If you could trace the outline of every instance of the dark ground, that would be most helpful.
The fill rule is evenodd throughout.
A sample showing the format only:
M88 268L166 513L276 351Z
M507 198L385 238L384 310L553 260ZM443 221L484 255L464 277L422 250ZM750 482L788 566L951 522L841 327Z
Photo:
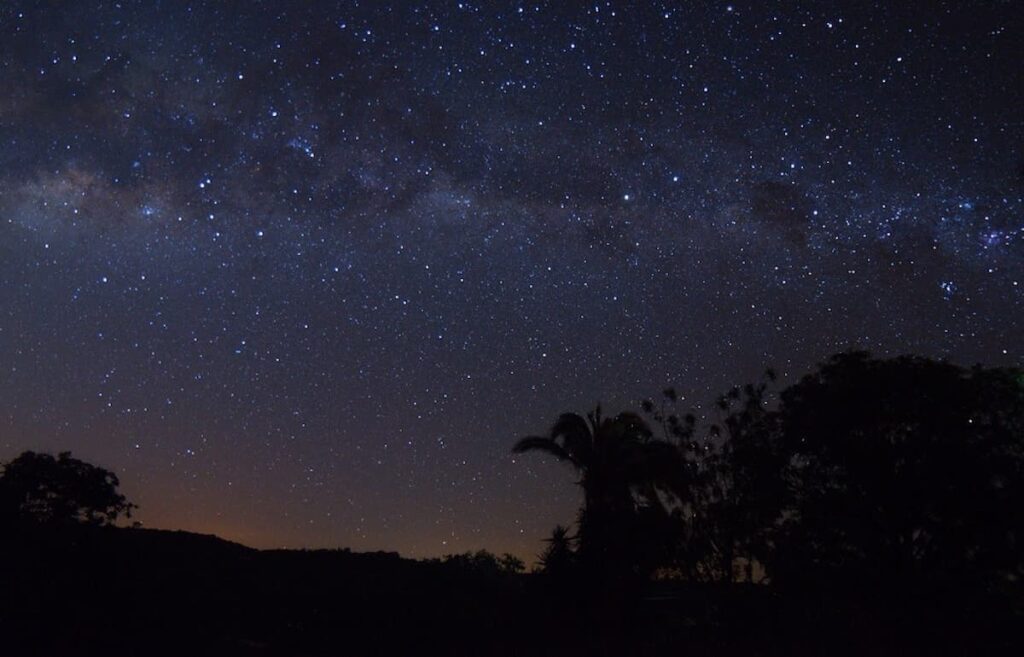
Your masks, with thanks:
M227 655L697 655L1008 655L1021 653L1022 608L987 596L952 595L942 590L915 592L831 590L784 594L765 586L656 584L632 601L604 607L579 584L559 588L542 576L510 574L467 562L411 561L394 554L339 551L257 551L210 536L156 530L68 527L59 529L5 531L0 540L3 594L0 604L0 653L7 655Z

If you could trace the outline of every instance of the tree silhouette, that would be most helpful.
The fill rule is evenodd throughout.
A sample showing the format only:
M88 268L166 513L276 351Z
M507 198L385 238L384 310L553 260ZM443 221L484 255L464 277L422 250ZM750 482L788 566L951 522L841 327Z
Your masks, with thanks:
M525 570L525 564L517 557L509 553L504 553L499 556L494 554L487 550L480 549L474 552L468 552L447 555L442 559L443 563L469 573L491 577L514 575L518 574Z
M598 573L612 578L638 574L644 567L643 552L648 546L638 534L642 526L641 508L655 514L662 505L657 492L676 469L676 450L670 443L654 439L648 426L637 414L625 412L612 417L604 417L599 406L585 417L572 413L560 415L547 436L531 436L520 439L513 448L513 453L540 451L570 465L577 471L584 498L578 520L578 553L581 564Z
M776 397L768 393L775 378L770 369L762 382L734 388L715 402L721 418L705 430L697 430L693 416L681 417L666 410L677 399L672 389L665 390L660 408L648 400L642 406L678 444L688 474L679 479L676 544L672 566L690 579L755 580L755 570L780 584L849 583L893 586L897 581L957 581L999 588L1024 578L1024 442L1024 376L1019 370L974 368L969 370L925 358L876 359L863 352L840 353Z
M575 556L573 545L574 540L565 526L557 525L553 530L550 538L546 539L547 546L539 557L539 564L541 572L554 577L564 579L573 567Z
M641 403L642 409L661 426L666 438L676 443L683 472L672 480L674 531L667 535L674 543L664 566L690 580L732 582L738 579L754 581L754 568L770 544L768 529L778 514L784 489L778 468L776 419L769 409L769 389L776 379L775 371L768 369L760 383L734 387L715 401L713 408L719 415L718 421L699 427L694 413L676 413L679 398L674 388L664 389L660 405L649 399Z
M873 578L883 582L953 578L995 582L1024 575L1024 525L1020 502L1024 495L1024 382L1019 371L978 368L967 370L942 362L912 356L880 361L863 352L838 355L782 393L777 416L782 460L763 450L765 467L783 466L781 474L791 491L790 503L780 511L781 527L769 566L775 576L789 579L827 576L832 580Z
M777 446L779 438L777 417L768 408L768 389L775 379L775 373L769 369L760 383L736 387L717 399L715 405L723 417L709 428L709 439L703 444L701 465L692 496L695 500L692 515L699 550L689 553L700 560L700 573L709 579L730 582L742 579L751 583L754 579L754 566L765 559L771 546L772 529L786 497L786 488L780 473L783 458Z
M120 516L129 517L134 506L118 491L119 481L116 475L102 468L72 457L70 452L62 452L56 457L49 454L27 451L2 466L4 471L0 475L0 508L5 519L49 524L58 523L79 523L95 525L113 524Z

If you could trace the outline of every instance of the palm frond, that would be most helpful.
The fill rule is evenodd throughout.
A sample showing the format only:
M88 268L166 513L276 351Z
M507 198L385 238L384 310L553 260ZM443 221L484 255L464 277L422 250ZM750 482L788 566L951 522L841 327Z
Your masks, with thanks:
M512 450L513 453L522 453L530 451L539 451L555 457L559 460L571 462L575 464L575 461L567 451L553 439L547 437L535 436L527 436L517 441Z
M615 424L624 432L628 434L632 434L632 438L644 440L651 437L653 434L647 423L642 417L635 413L631 412L622 412L614 418Z
M552 427L550 435L552 440L561 440L561 444L566 452L577 462L586 463L591 460L593 448L593 434L585 419L576 413L563 413Z

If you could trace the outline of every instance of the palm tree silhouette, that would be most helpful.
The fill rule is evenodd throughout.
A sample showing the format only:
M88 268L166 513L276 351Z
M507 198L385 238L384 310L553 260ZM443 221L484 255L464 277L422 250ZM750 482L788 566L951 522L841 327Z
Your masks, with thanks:
M608 575L636 569L635 552L637 547L644 547L642 538L635 535L639 520L638 510L642 507L662 509L658 491L662 490L663 474L674 473L678 451L670 443L652 438L652 432L642 418L627 411L612 417L604 417L600 405L584 417L574 413L561 414L547 436L526 436L513 446L513 453L539 451L571 465L577 472L584 497L578 520L579 557L582 564Z

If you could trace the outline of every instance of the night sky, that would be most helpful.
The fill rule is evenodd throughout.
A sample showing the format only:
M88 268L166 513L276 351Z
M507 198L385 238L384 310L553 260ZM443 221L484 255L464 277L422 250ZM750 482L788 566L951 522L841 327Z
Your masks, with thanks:
M428 557L480 547L534 557L554 524L572 522L579 497L570 471L535 454L510 455L516 437L545 430L561 411L629 408L671 383L696 407L773 364L789 382L831 353L851 347L949 358L959 364L1020 365L1024 359L1024 6L1019 2L741 3L381 2L3 2L0 20L0 460L27 449L66 451L116 471L144 526L211 532L258 547L353 547Z

